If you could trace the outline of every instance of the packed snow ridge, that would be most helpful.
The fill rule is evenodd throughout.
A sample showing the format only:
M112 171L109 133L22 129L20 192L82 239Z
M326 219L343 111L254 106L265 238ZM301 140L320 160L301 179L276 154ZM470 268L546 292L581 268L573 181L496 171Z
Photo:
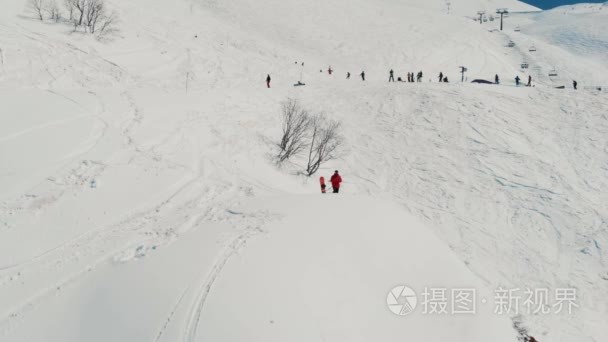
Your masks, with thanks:
M74 24L62 2L43 1L42 21L37 16L36 1L4 0L0 22L0 341L350 341L395 340L516 342L532 335L537 341L600 342L608 335L608 114L607 15L605 4L583 4L544 11L514 0L417 1L413 0L254 0L105 1L99 23L113 19L110 31ZM326 163L311 177L303 176L306 156L297 156L277 166L274 158L281 131L281 104L292 98L309 112L340 123L343 141L337 158ZM454 290L475 290L475 314L454 312ZM319 176L329 177L336 169L344 177L339 194L320 194ZM558 290L575 295L572 312L555 310ZM508 310L496 303L504 289L522 297ZM549 294L545 308L540 298L525 306L526 290ZM388 82L390 69L397 79L422 72L421 82ZM509 10L500 32L497 8ZM531 87L516 87L514 77L531 81ZM424 294L429 289L439 290L430 304ZM441 72L450 82L437 82Z

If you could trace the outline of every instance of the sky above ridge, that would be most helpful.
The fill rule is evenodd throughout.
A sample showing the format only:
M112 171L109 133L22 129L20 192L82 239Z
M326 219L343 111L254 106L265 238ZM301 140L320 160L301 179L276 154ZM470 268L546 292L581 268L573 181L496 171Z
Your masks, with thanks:
M533 5L542 9L549 9L560 6L565 5L579 3L583 2L588 3L601 3L606 1L604 0L599 0L601 1L595 0L580 1L572 0L523 0L523 2Z

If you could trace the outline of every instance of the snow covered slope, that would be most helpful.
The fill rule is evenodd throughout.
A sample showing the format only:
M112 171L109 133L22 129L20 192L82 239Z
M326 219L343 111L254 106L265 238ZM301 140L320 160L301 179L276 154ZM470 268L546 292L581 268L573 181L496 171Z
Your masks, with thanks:
M408 336L440 342L448 338L471 341L514 341L514 334L508 317L494 315L492 306L481 307L477 314L446 317L431 315L413 315L407 318L394 315L386 307L386 296L394 286L405 284L421 293L425 287L438 283L455 288L478 288L480 297L491 298L479 280L428 229L393 204L373 199L346 196L337 198L306 195L249 199L225 213L242 224L234 229L224 223L205 224L195 231L186 233L172 245L153 251L145 258L140 254L137 261L116 258L114 262L100 265L79 281L66 284L45 299L46 305L37 306L27 313L29 322L38 322L35 329L18 329L9 335L11 340L36 341L155 341L245 341L250 340L279 341L342 340L363 341ZM310 215L310 210L321 212L332 208L333 217ZM65 313L53 320L45 320L58 308ZM427 333L440 327L436 335ZM221 237L232 230L232 236Z
M560 7L547 11L531 14L515 14L510 17L511 29L515 25L520 26L520 33L512 36L522 52L523 59L529 62L535 71L542 69L541 77L546 79L548 71L556 69L561 80L568 79L576 79L583 80L588 86L603 86L607 85L605 76L606 60L608 53L608 7L604 4L581 4ZM535 52L528 51L531 46L537 47Z
M510 15L504 32L495 32L497 22L480 24L464 17L503 6L515 11L529 11L531 7L515 1L453 1L448 15L446 2L396 1L201 1L112 1L121 18L120 35L113 41L101 43L64 25L32 20L20 0L5 0L0 23L0 341L158 340L163 341L319 339L329 341L411 338L440 341L447 335L455 341L516 341L508 317L490 314L494 307L484 307L476 317L393 317L386 305L386 293L395 285L475 288L488 295L497 287L576 287L580 306L572 315L523 315L522 322L538 340L593 342L608 334L608 270L606 263L608 240L608 98L605 92L571 90L572 78L583 86L607 84L608 68L598 55L602 44L560 44L552 40L557 14ZM278 108L288 96L343 122L346 145L341 157L320 171L325 176L338 167L344 176L344 196L320 198L317 180L297 176L298 164L277 168L268 157L280 126ZM604 16L591 13L566 41L601 32ZM424 70L423 84L386 84L391 67L398 76ZM483 86L456 82L464 64L468 79L502 77L502 86ZM532 74L536 88L515 88L511 78ZM368 81L345 80L347 70L356 75L365 69ZM439 71L450 77L451 84L435 83ZM273 78L271 90L262 82L269 72ZM301 78L308 86L295 88L291 85ZM523 60L532 64L529 70L519 70ZM336 74L318 73L331 65ZM558 69L559 77L548 77L551 69Z
M542 36L548 41L554 44L565 48L575 53L585 56L605 57L608 52L608 9L608 5L604 4L579 4L581 5L566 6L553 9L545 12L533 17L538 24L529 26L528 34L536 36Z

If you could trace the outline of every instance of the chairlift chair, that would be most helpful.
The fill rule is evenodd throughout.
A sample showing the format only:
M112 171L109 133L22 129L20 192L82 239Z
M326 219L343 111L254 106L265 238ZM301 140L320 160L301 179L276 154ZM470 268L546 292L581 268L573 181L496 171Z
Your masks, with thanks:
M516 32L520 32L521 31L519 26L518 26L513 30Z
M510 47L514 47L515 45L516 44L512 41L509 41L508 45L506 46Z
M529 68L529 64L526 62L522 62L521 65L521 69L527 69Z
M558 74L556 70L554 69L550 71L549 72L548 76L550 77L554 77L558 76Z
M530 52L535 52L536 50L536 48L533 44L529 49Z

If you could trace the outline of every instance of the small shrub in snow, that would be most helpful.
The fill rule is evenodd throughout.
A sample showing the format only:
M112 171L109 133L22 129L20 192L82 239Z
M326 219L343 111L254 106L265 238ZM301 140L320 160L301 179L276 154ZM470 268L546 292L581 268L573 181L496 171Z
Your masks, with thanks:
M282 131L281 138L278 144L279 152L276 157L278 162L280 163L299 154L305 150L309 151L306 166L306 174L310 176L316 173L323 164L331 160L336 158L336 153L342 144L343 140L341 133L341 124L337 121L328 119L323 115L319 115L313 116L294 99L289 99L282 104Z
M73 3L73 0L64 0L64 5L67 10L68 18L69 21L72 22L74 18L75 9L72 3Z
M340 132L341 130L341 124L334 120L330 120L321 115L314 118L310 127L311 132L310 136L308 160L306 172L308 176L310 176L317 172L321 165L328 161L335 159L337 151L342 144L343 138Z
M52 0L48 5L47 10L49 17L49 18L57 23L61 20L61 12L57 4L54 0Z
M28 0L28 9L40 20L44 20L43 14L44 8L44 4L43 0Z
M75 12L76 16L72 19L75 27L81 26L83 23L87 6L88 0L69 0L65 2L68 7L71 7L70 11Z
M103 40L107 39L114 34L118 32L117 24L118 22L118 17L115 12L108 14L104 13L99 17L93 32L98 40Z
M280 150L276 160L282 162L296 155L306 148L307 140L306 140L312 121L311 117L307 111L301 107L297 100L293 99L289 99L282 104L282 134L280 142L277 144Z
M85 13L86 14L85 19L85 24L88 29L90 33L95 33L97 26L100 21L105 15L106 10L104 0L88 0Z
M73 26L75 31L82 27L83 32L94 34L97 39L102 40L106 39L118 31L117 26L118 21L116 13L108 11L105 0L62 0L67 12L67 17ZM57 4L56 0L47 0L49 4L45 4L45 0L27 0L28 2L28 9L35 14L38 19L44 20L43 12L47 12L49 18L57 23L61 21L62 17L62 10Z

